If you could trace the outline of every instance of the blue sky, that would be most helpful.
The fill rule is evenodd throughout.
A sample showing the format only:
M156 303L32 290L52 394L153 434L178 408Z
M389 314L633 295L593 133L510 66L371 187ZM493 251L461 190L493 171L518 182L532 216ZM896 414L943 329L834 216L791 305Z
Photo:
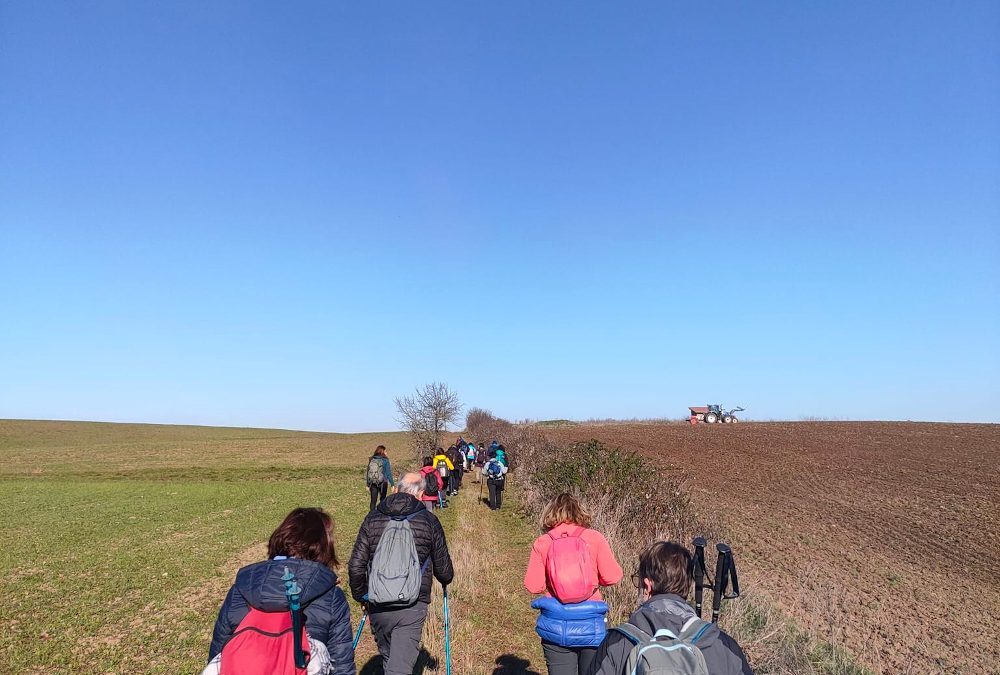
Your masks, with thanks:
M580 3L250 3L6 2L0 12L0 416L246 425L351 431L394 428L392 398L428 381L447 381L467 402L512 418L681 417L689 404L746 405L748 417L998 421L1000 414L1000 9L996 3Z

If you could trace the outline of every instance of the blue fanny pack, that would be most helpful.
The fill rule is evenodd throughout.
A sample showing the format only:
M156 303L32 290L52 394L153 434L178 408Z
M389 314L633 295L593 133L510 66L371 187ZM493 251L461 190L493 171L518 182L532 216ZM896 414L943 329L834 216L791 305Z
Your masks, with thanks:
M572 604L564 604L551 597L542 597L533 601L531 607L540 611L536 624L536 633L544 640L565 647L596 647L600 645L607 632L605 617L608 611L607 603L597 601L588 601Z

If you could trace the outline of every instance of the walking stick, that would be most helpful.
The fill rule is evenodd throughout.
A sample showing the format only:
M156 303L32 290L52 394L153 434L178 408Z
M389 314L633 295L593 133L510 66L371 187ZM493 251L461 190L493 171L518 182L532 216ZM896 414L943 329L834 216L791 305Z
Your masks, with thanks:
M693 540L695 551L693 562L694 567L693 571L695 586L695 611L700 619L702 615L704 580L707 573L704 556L704 550L707 543L705 539L699 536Z
M483 486L485 482L485 481L482 475L480 477L480 486L479 503L482 504L483 498Z
M740 594L738 579L732 554L731 548L723 543L718 543L716 547L719 554L717 561L715 573L715 581L713 587L713 606L712 623L717 623L719 617L722 599L737 599ZM732 582L732 593L727 593L730 581Z
M293 643L294 660L296 668L302 669L306 668L307 664L302 642L302 619L299 600L302 589L294 580L294 576L286 566L285 572L281 579L285 582L286 592L289 602L292 619Z
M367 609L365 609L357 631L353 641L352 649L356 650L360 640L362 633L367 617Z
M451 661L450 638L450 625L449 618L448 595L447 586L443 586L443 606L444 622L445 644L446 670L446 675L451 675Z

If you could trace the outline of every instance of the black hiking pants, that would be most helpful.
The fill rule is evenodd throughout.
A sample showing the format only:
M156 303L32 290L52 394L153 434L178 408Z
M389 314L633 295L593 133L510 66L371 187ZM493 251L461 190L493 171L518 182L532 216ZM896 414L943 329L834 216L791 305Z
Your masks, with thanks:
M388 483L384 481L381 485L375 484L369 486L370 494L370 511L374 510L379 503L386 498Z
M487 479L487 485L489 493L489 505L492 510L500 509L502 505L502 498L504 487L504 480Z
M577 648L563 647L551 642L543 640L542 645L543 652L547 667L548 675L582 675L588 672L598 648Z

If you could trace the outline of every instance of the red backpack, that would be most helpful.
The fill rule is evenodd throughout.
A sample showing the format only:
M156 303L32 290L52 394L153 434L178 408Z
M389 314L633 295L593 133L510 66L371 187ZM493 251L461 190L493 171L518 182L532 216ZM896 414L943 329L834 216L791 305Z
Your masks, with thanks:
M547 534L552 540L546 559L546 574L549 587L555 597L563 604L572 604L589 600L599 587L593 573L593 565L588 545L579 535L586 529L579 526L576 530L556 536L551 531Z
M251 607L249 612L239 625L233 636L223 648L219 675L306 675L308 668L295 668L292 619L290 611L266 612ZM309 658L309 644L303 625L301 639L307 665Z

